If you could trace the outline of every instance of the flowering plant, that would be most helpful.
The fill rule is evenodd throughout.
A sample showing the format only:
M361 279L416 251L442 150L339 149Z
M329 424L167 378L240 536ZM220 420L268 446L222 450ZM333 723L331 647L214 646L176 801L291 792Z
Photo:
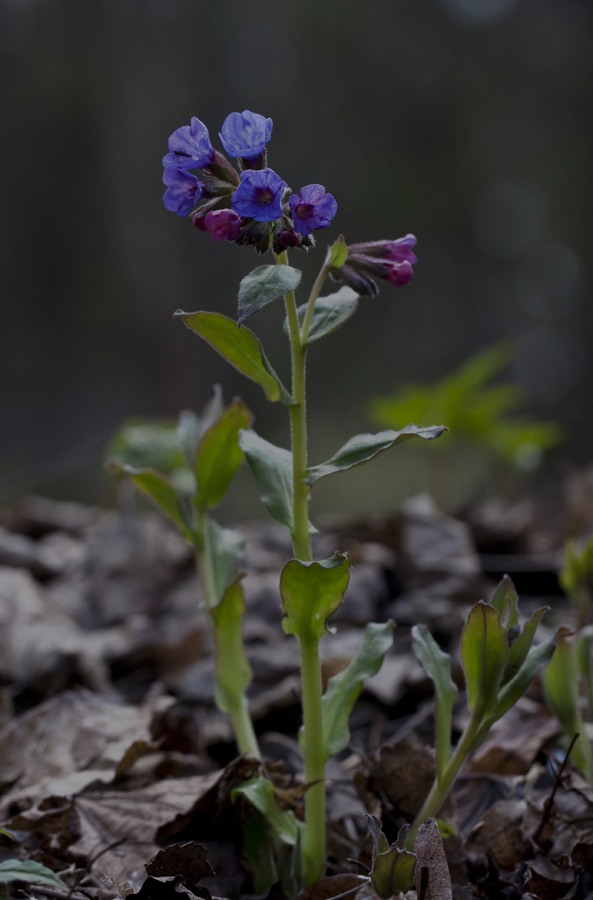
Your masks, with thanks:
M273 786L263 777L253 779L235 791L265 815L273 836L294 847L295 867L307 884L321 875L325 864L325 765L328 758L345 748L349 740L348 717L366 679L378 671L392 639L392 623L369 623L359 653L345 670L332 678L323 694L318 641L328 630L327 621L340 605L349 581L350 558L338 550L329 560L313 561L308 504L313 486L324 477L346 471L411 438L433 440L448 430L443 426L415 426L354 436L327 461L309 466L307 447L305 369L309 346L334 331L357 312L359 297L377 295L376 277L401 287L412 279L416 239L411 233L399 239L347 245L342 235L329 246L305 304L297 306L295 291L301 281L301 271L288 263L288 250L311 250L315 245L314 232L328 228L337 213L337 201L321 184L311 183L296 192L268 165L267 146L272 134L272 120L246 110L227 116L219 136L227 154L238 161L238 170L212 146L206 126L196 118L169 136L169 151L164 158L165 208L187 218L213 240L253 246L258 254L272 253L274 263L258 266L239 283L237 321L216 312L176 312L181 320L246 377L259 384L270 401L286 405L291 423L291 450L274 445L251 429L251 415L239 399L225 409L218 392L200 418L186 412L167 433L169 453L149 461L127 435L120 435L111 450L112 463L132 475L134 482L176 522L185 538L195 546L202 585L215 636L217 703L231 716L239 750L259 758L259 751L244 692L251 676L241 641L241 619L244 607L239 570L240 535L215 524L209 512L220 503L242 459L246 458L266 508L291 534L295 557L285 565L280 578L284 631L295 636L300 643L303 717L302 742L306 785L304 825L275 805ZM283 299L286 311L284 329L289 341L292 375L290 389L281 382L256 334L243 325L270 303ZM447 770L448 785L430 798L428 815L437 810L459 767ZM480 655L483 635L478 626L468 631L467 643ZM328 277L342 286L329 296L319 296ZM429 662L434 649L425 635ZM489 606L489 615L496 620L500 612ZM446 767L449 743L440 762Z

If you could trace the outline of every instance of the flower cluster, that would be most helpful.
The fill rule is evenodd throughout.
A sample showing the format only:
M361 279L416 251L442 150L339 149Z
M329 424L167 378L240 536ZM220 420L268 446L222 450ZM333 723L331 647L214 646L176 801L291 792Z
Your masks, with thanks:
M415 235L410 234L396 240L386 240L348 245L346 262L339 268L333 269L331 273L333 279L348 284L360 295L376 296L378 288L371 275L384 279L397 286L406 285L411 280L413 273L412 265L418 261L413 249L417 241Z
M276 253L287 247L309 248L314 245L312 230L327 228L337 212L337 202L321 185L313 184L303 187L299 194L290 194L287 183L267 165L266 145L271 138L273 123L271 119L246 110L241 113L231 113L224 122L219 137L226 153L239 162L239 173L211 144L207 127L194 116L189 126L182 126L171 135L168 142L169 151L163 159L163 181L167 187L163 199L166 208L180 216L191 215L194 224L200 231L209 231L212 240L254 245L259 253L266 253L271 243Z

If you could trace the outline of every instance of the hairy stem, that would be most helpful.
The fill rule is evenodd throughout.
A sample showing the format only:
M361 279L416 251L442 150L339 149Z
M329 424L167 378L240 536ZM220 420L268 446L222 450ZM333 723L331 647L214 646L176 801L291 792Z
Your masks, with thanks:
M301 343L306 346L312 316L317 298L332 266L325 264L320 271L312 288L309 298L301 332Z
M429 817L436 815L453 785L460 770L468 755L478 733L483 718L482 713L473 714L458 743L454 753L440 781L437 774L430 791L420 811L417 815L407 836L406 843L407 848L411 850L419 826Z
M259 759L261 755L257 739L249 711L247 699L243 690L237 690L230 703L228 713L231 720L236 741L239 752ZM199 511L197 516L198 522L198 531L201 537L196 543L196 555L198 572L206 607L209 612L218 603L211 557L205 546L207 529L207 514L203 511ZM210 615L211 628L215 631L216 625Z

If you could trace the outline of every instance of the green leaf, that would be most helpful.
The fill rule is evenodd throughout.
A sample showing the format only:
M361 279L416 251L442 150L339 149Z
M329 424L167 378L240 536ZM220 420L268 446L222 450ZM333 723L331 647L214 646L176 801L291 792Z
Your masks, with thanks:
M307 337L307 344L317 340L334 331L354 314L358 307L358 295L352 288L345 286L333 294L327 297L318 298L315 303ZM308 304L304 304L298 308L297 312L299 324L302 328ZM288 320L284 319L284 330L288 335L289 331Z
M127 466L135 470L153 469L166 474L177 468L185 465L177 434L177 427L175 422L164 420L133 419L123 424L111 440L106 451L105 459L107 466L123 468Z
M539 670L550 662L555 651L557 637L555 634L551 639L531 649L521 667L512 679L504 685L500 692L490 720L490 725L503 715L520 699Z
M251 670L244 649L242 634L242 622L245 609L242 587L239 578L226 588L222 601L210 611L214 622L214 634L216 646L216 702L220 710L227 713L236 706L238 701L251 679Z
M198 447L195 471L198 485L197 495L195 501L199 508L210 509L218 505L222 500L243 459L243 452L239 444L239 432L249 427L253 419L251 413L240 399L235 399L214 424L203 434Z
M392 632L393 626L392 622L382 623L369 623L366 627L363 643L356 656L344 671L330 678L322 700L323 741L326 759L338 753L348 744L349 738L348 720L355 702L361 692L364 680L376 674L382 665L383 659L393 640Z
M292 456L291 452L270 443L251 430L245 430L240 433L239 442L255 479L262 501L272 516L292 532L293 521Z
M277 839L290 846L294 846L297 840L299 826L293 811L281 809L275 798L273 783L264 777L250 779L231 791L231 798L234 803L238 795L244 796L263 816Z
M417 625L412 628L412 646L415 654L427 674L434 683L435 693L436 741L437 773L440 782L450 758L451 728L451 721L452 709L457 690L451 676L451 657L441 649L430 633L425 625Z
M506 640L507 632L501 625L498 610L480 600L471 610L466 621L461 638L461 656L466 681L468 705L472 713L490 716L496 702L500 685L509 660L509 651Z
M413 425L409 425L400 431L384 431L375 435L369 434L361 434L350 439L333 457L323 464L308 468L304 482L311 486L320 479L328 475L343 471L366 462L395 445L415 437L419 437L425 440L431 440L439 437L449 429L444 426L437 426L421 427Z
M370 875L371 881L376 892L383 900L406 893L413 887L413 881L416 862L416 853L403 849L407 827L402 828L399 833L397 842L390 848L377 853L379 847L383 847L388 842L379 827L380 834L376 835L378 823L375 817L367 816L367 820L372 833L374 846L373 865ZM373 819L375 827L371 825Z
M437 818L435 820L437 824L440 835L444 839L451 837L456 837L458 833L457 832L453 824Z
M205 551L208 555L213 579L214 592L218 603L222 599L227 588L238 576L240 555L243 547L243 538L241 533L235 530L223 528L208 516L206 523L206 528L204 537Z
M280 298L285 294L294 290L301 280L302 272L290 266L289 265L263 265L258 267L242 279L238 295L239 309L238 325L240 328L244 321L257 313L266 305Z
M196 454L201 432L201 425L199 417L191 410L183 410L179 416L177 427L177 433L178 443L181 449L187 465L192 471L194 470Z
M364 817L367 819L367 823L373 842L373 857L374 859L378 854L389 851L389 843L384 833L383 833L380 820L375 815L368 814Z
M527 657L532 645L538 625L542 617L551 608L547 607L542 607L534 612L530 620L525 623L522 632L516 640L511 644L509 652L509 662L503 678L503 685L511 680L520 669Z
M325 261L325 267L341 268L346 261L348 251L346 243L343 235L340 235L338 239L328 249Z
M21 881L34 884L43 884L61 890L68 890L66 885L57 874L50 869L39 863L32 860L25 860L9 859L0 863L0 882L3 883L14 881Z
M0 834L8 838L13 841L15 841L15 838L10 832L3 828L0 828Z
M146 495L176 524L184 538L190 543L194 543L195 537L195 532L180 501L179 497L174 487L163 475L151 469L140 471L124 466L120 469L131 476L134 483L140 491Z
M347 555L337 553L329 559L318 562L303 562L293 559L286 564L281 573L280 588L285 616L282 623L285 634L295 634L300 641L319 640L328 630L326 624L327 620L339 607L348 584L350 561Z
M572 634L570 630L561 626L558 630L557 644L551 660L543 674L543 683L547 704L558 719L568 739L572 740L575 734L580 734L573 748L572 753L574 764L589 782L593 784L593 754L579 710L579 695L576 656L568 639Z
M203 312L189 313L178 311L175 315L182 317L186 325L204 339L241 373L262 386L269 400L276 401L280 399L281 391L277 379L269 372L264 363L262 347L258 338L248 328L239 328L236 322L220 314Z
M499 613L501 622L505 628L513 627L519 624L518 603L518 596L512 580L508 575L504 575L496 588L492 597L490 603Z

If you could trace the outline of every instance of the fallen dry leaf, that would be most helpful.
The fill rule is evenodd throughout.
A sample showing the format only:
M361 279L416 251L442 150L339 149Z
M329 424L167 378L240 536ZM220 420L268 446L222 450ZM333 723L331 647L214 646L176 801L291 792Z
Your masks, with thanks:
M430 816L419 828L414 843L413 850L417 858L414 876L414 882L417 894L418 900L452 900L452 889L451 878L442 839L436 820Z

